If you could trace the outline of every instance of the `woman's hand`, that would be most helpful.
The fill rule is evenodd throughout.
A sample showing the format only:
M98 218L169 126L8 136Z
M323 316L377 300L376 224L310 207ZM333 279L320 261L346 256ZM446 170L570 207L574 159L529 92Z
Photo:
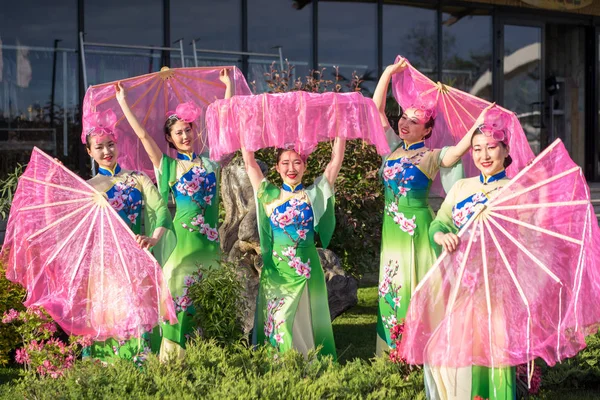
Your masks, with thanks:
M385 70L388 74L392 75L401 72L408 67L408 62L407 64L406 59L402 58L397 63L387 66Z
M439 245L446 251L450 253L454 252L457 248L460 242L460 238L454 233L449 233L445 234L441 232L437 232L434 236L434 241Z
M136 235L136 241L140 247L140 248L144 249L148 249L156 245L158 241L158 239L151 237L150 237L143 235Z
M225 68L220 70L219 79L219 80L227 86L230 86L231 84L231 79L229 75L229 69Z
M125 102L126 104L126 92L124 88L121 83L122 82L118 82L115 84L116 98L119 104L123 104Z
M230 77L230 73L228 68L225 68L220 71L219 77L220 81L226 85L226 89L224 97L224 99L228 99L232 97L234 93L233 92L232 82Z

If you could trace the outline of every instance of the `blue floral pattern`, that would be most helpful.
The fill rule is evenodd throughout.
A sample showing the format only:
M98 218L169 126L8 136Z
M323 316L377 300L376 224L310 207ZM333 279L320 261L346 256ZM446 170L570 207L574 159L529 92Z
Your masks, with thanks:
M197 214L186 223L182 222L183 228L187 229L191 232L197 232L205 236L211 241L218 241L219 237L216 225L213 227L205 222L204 214L207 207L211 205L216 195L217 187L216 176L214 172L208 173L204 167L196 165L179 179L175 184L173 190L175 197L186 196L199 208L200 212Z
M123 182L118 182L106 192L109 204L130 227L136 225L141 214L142 206L142 193L137 187L136 172L132 172Z
M382 173L384 184L393 194L393 200L389 201L385 208L386 214L391 217L401 230L412 236L417 226L415 216L409 217L398 211L401 198L407 196L408 192L414 189L421 190L426 190L429 184L429 179L423 172L418 169L419 162L428 150L426 150L409 157L402 157L386 161Z
M285 234L294 243L290 246L282 246L280 252L273 250L273 256L282 261L287 261L288 265L295 270L297 274L309 280L311 271L310 260L303 262L300 258L296 256L296 251L301 242L305 241L309 235L314 229L314 218L312 208L310 204L295 197L293 197L275 209L270 217L270 221L274 234Z

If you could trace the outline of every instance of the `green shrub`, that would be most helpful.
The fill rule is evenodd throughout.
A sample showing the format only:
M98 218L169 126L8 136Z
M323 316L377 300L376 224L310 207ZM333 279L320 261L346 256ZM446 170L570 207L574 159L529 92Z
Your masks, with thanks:
M268 348L263 347L253 350L241 345L221 347L213 341L195 340L188 346L185 360L171 360L163 364L152 355L143 369L136 368L134 364L122 360L107 367L87 361L79 361L69 370L64 378L52 379L28 376L9 386L5 385L0 393L3 398L70 399L92 398L97 399L107 398L112 399L128 398L142 399L157 398L198 399L321 399L325 398L340 399L424 399L422 376L418 371L406 376L401 374L395 365L381 358L368 362L357 359L343 366L334 362L329 358L318 359L313 355L306 359L297 352L289 352L275 357Z
M542 381L542 387L546 389L589 388L600 388L600 333L586 337L587 347L580 352L574 357L566 360L550 368L543 364Z
M243 326L243 318L246 312L247 304L244 294L244 282L235 263L222 262L220 268L202 269L193 277L195 282L188 287L188 295L195 309L194 320L200 328L201 336L206 339L214 339L217 343L224 345L237 342L244 337Z
M6 269L4 264L0 262L0 315L3 315L12 309L20 311L25 309L22 303L25 298L26 293L23 287L6 279ZM10 356L13 351L22 344L22 338L18 333L15 326L11 324L4 324L0 323L0 366L8 364L11 361Z
M19 177L20 177L24 170L24 166L18 163L13 172L7 174L6 178L0 180L0 216L2 219L6 219L8 215L11 206L14 193L17 187Z

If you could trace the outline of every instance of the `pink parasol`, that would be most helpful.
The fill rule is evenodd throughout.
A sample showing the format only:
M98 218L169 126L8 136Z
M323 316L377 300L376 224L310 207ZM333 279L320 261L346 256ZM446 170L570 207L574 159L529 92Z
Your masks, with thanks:
M487 101L439 82L435 83L417 70L403 56L398 56L395 63L402 62L407 63L407 68L392 77L392 87L394 96L402 108L417 107L429 111L435 118L435 124L430 138L426 140L426 145L430 148L440 148L457 144L473 125L483 109L491 104ZM506 113L506 118L503 122L503 128L511 133L510 138L507 142L513 162L507 169L507 176L512 177L526 165L534 156L525 134L516 115L507 109L498 106L496 107ZM479 172L472 161L472 156L468 153L463 156L463 163L467 177L477 176Z
M251 93L243 74L235 67L226 67L170 68L165 67L158 72L127 79L120 81L127 92L131 109L147 132L151 135L164 153L169 154L174 151L169 149L164 133L164 124L169 115L183 112L187 118L191 116L197 138L194 144L195 152L199 154L207 150L208 143L204 123L204 113L209 104L225 96L225 86L219 79L219 72L224 68L233 69L230 74L235 95L247 95ZM115 81L90 87L86 93L83 106L83 119L94 112L101 112L111 109L116 115L117 119L114 126L119 132L120 149L119 160L120 165L125 168L144 172L154 178L152 164L141 143L127 122L115 97ZM188 103L182 108L182 103ZM196 112L190 109L200 109Z
M209 106L206 116L206 121L210 144L211 158L218 160L224 156L240 149L242 142L249 151L270 147L295 149L299 153L307 155L311 153L319 142L329 141L337 137L349 139L362 139L375 146L380 154L390 152L379 119L377 109L372 100L364 97L359 92L347 93L313 93L301 91L294 92L236 97L226 100L219 100Z
M487 204L475 206L476 213L460 231L461 242L457 250L451 254L444 252L415 290L408 310L400 351L409 363L456 368L477 365L490 367L515 366L541 357L550 365L572 356L585 347L585 335L595 332L600 321L600 301L597 294L600 287L600 232L590 199L589 189L581 170L570 158L561 141L557 140L498 192L497 196Z
M137 244L133 233L108 203L104 193L98 192L77 176L37 148L34 148L30 161L19 182L11 208L2 255L7 268L7 278L24 286L28 293L25 306L42 306L68 334L90 336L100 341L110 338L125 340L150 330L164 320L177 322L171 296L162 274L161 267L147 250L142 250Z

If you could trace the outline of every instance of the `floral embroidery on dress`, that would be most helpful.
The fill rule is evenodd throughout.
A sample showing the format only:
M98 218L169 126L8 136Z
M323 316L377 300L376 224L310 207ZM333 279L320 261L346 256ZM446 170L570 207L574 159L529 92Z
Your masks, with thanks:
M214 173L208 173L204 167L196 165L175 184L174 189L179 195L189 197L193 203L197 205L200 210L188 223L182 223L182 227L192 232L197 232L207 237L208 240L218 242L219 240L218 230L205 222L204 214L207 207L212 205L213 198L216 196L216 178Z
M285 298L275 298L268 301L267 308L267 317L264 326L265 344L270 344L279 350L280 345L284 343L284 338L285 332L277 332L286 319L276 320L276 314L281 311L285 303Z
M385 208L385 211L399 227L403 231L413 236L416 228L416 216L414 215L410 218L404 215L404 213L398 212L399 207L398 204L401 198L407 196L415 179L415 175L410 173L418 166L421 159L428 151L422 151L410 157L402 157L398 159L387 161L382 173L384 181L384 185L390 189L394 195L394 197Z
M382 300L390 306L391 312L387 315L382 315L382 319L383 325L390 335L391 341L388 341L388 345L392 348L395 348L394 336L394 331L398 325L398 320L396 315L401 305L402 297L400 294L401 285L394 283L394 279L398 273L399 269L399 262L391 260L384 266L384 273L378 289L380 302Z
M296 254L299 243L307 239L307 235L310 229L310 225L313 219L311 206L307 203L296 198L292 198L287 203L284 210L280 210L284 207L276 208L271 215L270 221L274 229L281 229L293 242L292 246L288 246L282 247L281 252L273 251L273 256L280 261L287 261L288 265L299 275L309 279L311 270L310 259L304 262ZM291 233L287 230L291 227Z
M181 295L173 298L176 313L177 312L186 311L192 304L191 298L188 295L188 291L191 286L196 283L201 279L201 275L198 274L184 277L184 281L183 290Z
M401 289L401 285L393 283L393 280L397 274L399 269L399 262L390 260L384 267L384 271L383 278L379 285L379 297L384 299L390 306L394 311L400 306L401 298L399 294L399 290Z
M476 210L476 205L481 204L487 203L488 199L483 192L478 192L455 205L452 210L452 218L454 223L459 229L466 224L467 221L472 217Z
M126 218L132 226L136 224L142 208L142 197L141 193L137 187L137 182L135 178L137 173L133 172L126 177L125 181L115 183L115 184L111 189L107 191L107 196L110 206L124 219Z

